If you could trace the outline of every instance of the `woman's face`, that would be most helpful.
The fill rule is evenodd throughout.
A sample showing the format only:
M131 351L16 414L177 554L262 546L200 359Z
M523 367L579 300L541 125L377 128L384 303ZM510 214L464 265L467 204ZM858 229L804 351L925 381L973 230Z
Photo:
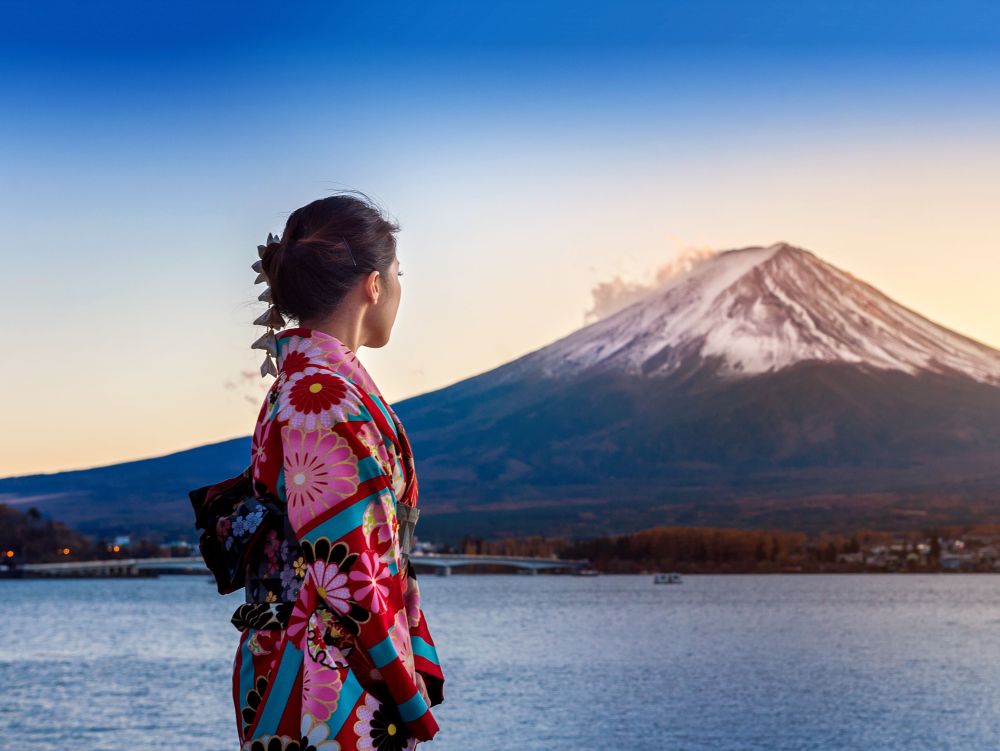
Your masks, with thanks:
M377 275L378 301L369 308L370 322L370 341L365 345L371 347L380 347L388 343L398 310L401 294L401 285L399 279L399 259L395 257L386 274Z

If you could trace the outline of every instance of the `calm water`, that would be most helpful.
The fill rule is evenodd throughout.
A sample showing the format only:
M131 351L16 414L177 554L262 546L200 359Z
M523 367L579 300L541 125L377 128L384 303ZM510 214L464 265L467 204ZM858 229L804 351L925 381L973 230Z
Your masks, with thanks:
M689 576L681 586L653 586L651 576L595 577L494 575L438 577L421 575L424 605L446 675L445 702L433 710L442 728L435 741L419 747L441 751L625 749L713 750L760 749L990 749L1000 747L1000 575L853 575ZM0 581L7 636L0 645L0 749L236 749L236 726L229 693L230 670L238 633L227 621L240 595L223 598L201 577L167 577L155 580Z

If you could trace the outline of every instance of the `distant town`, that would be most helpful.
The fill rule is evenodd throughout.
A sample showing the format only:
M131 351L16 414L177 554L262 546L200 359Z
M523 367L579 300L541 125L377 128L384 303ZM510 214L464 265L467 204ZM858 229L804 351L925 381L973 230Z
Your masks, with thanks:
M626 535L606 537L567 545L559 553L565 557L588 558L596 569L608 572L645 572L651 570L674 570L691 573L702 572L734 573L751 572L1000 572L1000 525L987 524L967 527L951 527L920 532L888 532L864 529L849 535L823 534L812 536L797 532L704 528L661 527Z
M850 534L808 534L794 531L699 527L657 527L630 533L579 540L509 535L490 540L467 535L454 545L417 539L411 554L419 571L419 559L445 555L472 557L483 556L482 564L465 559L458 573L512 572L512 568L496 558L524 558L575 561L578 569L582 561L594 572L611 574L674 571L681 573L882 572L1000 572L1000 524L981 524L902 532L862 529ZM0 574L15 575L20 567L31 564L88 561L185 558L199 557L198 543L187 540L159 542L123 534L97 541L46 517L34 509L22 511L0 504ZM573 571L573 567L542 566L536 573L558 574Z

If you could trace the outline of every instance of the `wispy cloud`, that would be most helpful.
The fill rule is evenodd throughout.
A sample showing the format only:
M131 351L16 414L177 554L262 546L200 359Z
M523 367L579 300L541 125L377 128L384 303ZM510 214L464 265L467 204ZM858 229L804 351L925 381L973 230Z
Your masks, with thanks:
M222 384L224 389L235 393L250 404L259 405L263 396L270 387L270 382L261 378L258 372L247 370L241 370L238 379L226 379Z
M657 267L652 274L652 281L642 282L627 281L616 275L612 280L598 283L591 290L593 305L585 314L585 323L591 323L610 316L650 293L667 285L718 254L718 250L705 246L694 246L685 244L677 238L671 237L670 241L676 248L676 256L671 260Z

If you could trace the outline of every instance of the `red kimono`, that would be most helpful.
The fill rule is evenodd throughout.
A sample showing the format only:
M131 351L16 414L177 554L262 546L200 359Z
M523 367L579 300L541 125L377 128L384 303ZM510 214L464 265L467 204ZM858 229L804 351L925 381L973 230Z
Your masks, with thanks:
M443 674L420 602L418 582L400 545L397 503L414 509L418 490L411 449L403 427L352 350L336 338L321 331L299 327L278 333L278 374L260 411L252 442L252 474L255 490L279 498L285 511L282 529L270 529L247 571L246 600L232 618L242 634L234 664L233 687L241 749L253 751L347 751L355 749L401 751L433 738L439 727L429 708L443 701ZM226 532L236 540L254 533L261 518L251 513L230 522Z

